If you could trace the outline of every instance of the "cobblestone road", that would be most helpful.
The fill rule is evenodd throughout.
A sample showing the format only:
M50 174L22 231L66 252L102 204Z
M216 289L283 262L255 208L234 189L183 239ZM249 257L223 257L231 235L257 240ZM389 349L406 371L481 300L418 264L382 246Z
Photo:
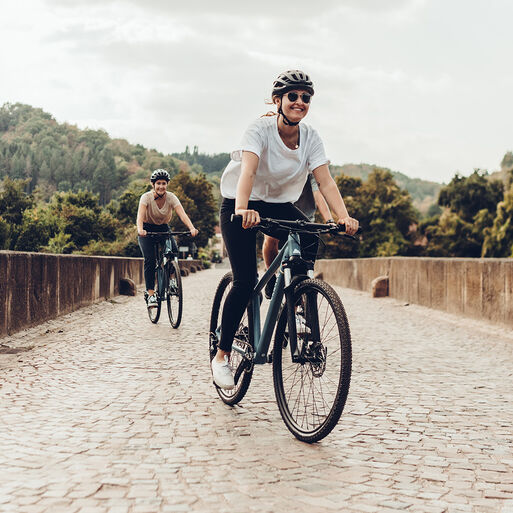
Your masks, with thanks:
M182 327L172 331L165 317L158 325L151 325L145 313L141 294L98 304L8 338L0 339L0 343L22 352L0 355L0 512L32 513L271 512L492 512L513 513L513 335L507 330L387 299L372 299L366 294L339 288L352 327L354 359L352 384L346 408L335 431L321 443L309 445L296 441L284 426L274 400L270 366L258 366L250 390L241 405L232 409L221 403L211 384L207 354L208 315L215 285L225 271L213 269L184 279L186 305Z

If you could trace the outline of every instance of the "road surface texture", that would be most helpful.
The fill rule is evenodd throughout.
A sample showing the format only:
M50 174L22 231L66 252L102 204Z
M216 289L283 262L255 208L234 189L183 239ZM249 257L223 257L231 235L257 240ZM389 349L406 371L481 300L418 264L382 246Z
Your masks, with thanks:
M118 297L0 340L0 512L26 513L277 512L295 513L340 512L488 512L513 513L513 336L509 330L388 299L373 299L366 293L337 288L347 310L353 336L353 376L347 405L336 429L320 443L309 445L295 440L282 421L274 399L271 366L257 366L247 397L234 409L222 404L212 385L208 362L207 339L209 313L215 287L226 269L210 269L185 278L185 307L182 325L177 331L170 328L165 311L157 326L148 321L142 297Z

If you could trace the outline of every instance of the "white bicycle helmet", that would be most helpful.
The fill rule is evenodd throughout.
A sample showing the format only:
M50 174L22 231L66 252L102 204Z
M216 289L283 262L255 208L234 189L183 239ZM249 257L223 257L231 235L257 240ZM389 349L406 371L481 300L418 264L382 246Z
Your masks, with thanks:
M157 169L153 171L151 175L150 180L154 184L157 180L162 179L166 180L168 183L170 180L170 176L168 172L164 169Z

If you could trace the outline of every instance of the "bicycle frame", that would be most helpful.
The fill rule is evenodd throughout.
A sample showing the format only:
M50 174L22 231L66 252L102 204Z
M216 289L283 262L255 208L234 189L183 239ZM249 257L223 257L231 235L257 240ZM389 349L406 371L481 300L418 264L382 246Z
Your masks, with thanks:
M163 268L167 262L165 259L167 254L170 253L171 259L178 263L178 247L176 241L174 241L173 236L178 235L186 235L190 232L148 232L147 235L155 238L157 242L155 249L156 253L156 259L155 272L157 272L159 268ZM166 290L167 284L163 283L159 285L159 295L162 300L166 299Z
M269 268L255 286L250 297L250 314L253 320L254 359L253 364L263 364L269 362L267 355L283 298L287 291L292 295L293 291L288 288L292 282L292 273L291 268L284 265L292 258L301 258L301 249L298 233L289 232L288 239L271 264ZM260 295L265 286L280 267L282 267L277 279L263 327L261 328L260 305ZM291 342L296 340L294 313L291 301L287 301L288 309L288 319ZM234 343L233 350L245 355L245 352ZM297 353L297 348L291 345L292 354ZM313 277L313 271L308 271L308 277Z

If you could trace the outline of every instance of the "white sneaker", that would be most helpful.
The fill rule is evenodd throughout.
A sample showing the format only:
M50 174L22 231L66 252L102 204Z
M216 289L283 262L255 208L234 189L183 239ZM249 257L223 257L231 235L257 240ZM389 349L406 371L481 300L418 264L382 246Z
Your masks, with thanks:
M228 356L226 354L224 357L224 362L217 362L215 356L211 362L211 366L213 377L214 383L220 388L229 390L235 387L234 379L229 364Z
M150 295L148 298L147 304L148 308L153 308L158 307L158 303L157 299L155 295Z

